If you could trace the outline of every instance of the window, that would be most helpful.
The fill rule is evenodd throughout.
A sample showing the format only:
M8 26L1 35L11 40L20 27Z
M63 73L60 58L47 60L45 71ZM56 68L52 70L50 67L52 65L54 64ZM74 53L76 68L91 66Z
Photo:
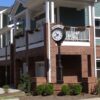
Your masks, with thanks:
M95 25L96 27L100 27L100 19L96 19L95 21Z
M28 72L28 68L27 63L23 63L23 65L20 69L20 75L27 74Z
M100 45L100 19L95 19L95 29L96 41L96 45Z
M95 28L96 33L96 37L100 37L100 19L95 19L95 24L96 30Z
M97 74L97 78L100 78L100 60L97 60L96 62L97 68L96 66Z
M36 71L35 69L36 75L36 77L41 77L45 76L45 71L44 62L42 60L41 62L37 62L35 63L35 67Z

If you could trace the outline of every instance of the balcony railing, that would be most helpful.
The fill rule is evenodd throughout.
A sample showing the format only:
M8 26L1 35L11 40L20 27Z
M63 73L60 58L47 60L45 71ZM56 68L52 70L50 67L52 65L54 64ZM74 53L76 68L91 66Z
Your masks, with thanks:
M32 33L34 34L29 34L29 38L28 41L29 39L29 44L35 44L39 42L42 42L44 39L44 32L43 31L40 31L36 32Z
M10 56L10 46L7 46L7 55Z
M16 48L24 47L26 42L25 41L25 36L24 36L22 37L21 37L17 39L16 40Z
M0 57L6 57L6 47L2 48L0 48ZM7 56L10 56L10 46L7 46Z
M73 42L71 41L82 42L89 42L90 40L90 29L86 27L87 28L83 27L66 27L66 36L65 41L69 41Z
M0 48L0 57L3 57L7 55L5 55L6 49L5 48Z

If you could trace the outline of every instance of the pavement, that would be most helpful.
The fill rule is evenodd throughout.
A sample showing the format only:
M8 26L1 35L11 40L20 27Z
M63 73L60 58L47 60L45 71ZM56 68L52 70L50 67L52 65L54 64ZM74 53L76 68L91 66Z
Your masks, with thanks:
M79 99L82 100L100 100L100 98L90 98L88 99Z
M11 98L13 99L9 98L9 99L6 98L4 99L5 98L1 99L0 100L21 100L18 98Z

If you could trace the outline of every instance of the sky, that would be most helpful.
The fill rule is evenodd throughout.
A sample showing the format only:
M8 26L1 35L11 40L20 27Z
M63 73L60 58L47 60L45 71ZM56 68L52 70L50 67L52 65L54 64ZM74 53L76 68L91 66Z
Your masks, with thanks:
M5 6L10 7L12 4L13 6L13 4L15 0L0 0L0 6Z

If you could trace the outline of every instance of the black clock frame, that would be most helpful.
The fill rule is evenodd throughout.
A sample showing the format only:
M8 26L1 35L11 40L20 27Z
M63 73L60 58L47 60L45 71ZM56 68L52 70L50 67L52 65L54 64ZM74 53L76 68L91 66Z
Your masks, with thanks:
M64 40L66 36L65 34L65 30L60 28L56 28L50 33L52 33L56 30L60 30L63 35L62 39L60 41L56 41L53 39L57 44L61 44Z

